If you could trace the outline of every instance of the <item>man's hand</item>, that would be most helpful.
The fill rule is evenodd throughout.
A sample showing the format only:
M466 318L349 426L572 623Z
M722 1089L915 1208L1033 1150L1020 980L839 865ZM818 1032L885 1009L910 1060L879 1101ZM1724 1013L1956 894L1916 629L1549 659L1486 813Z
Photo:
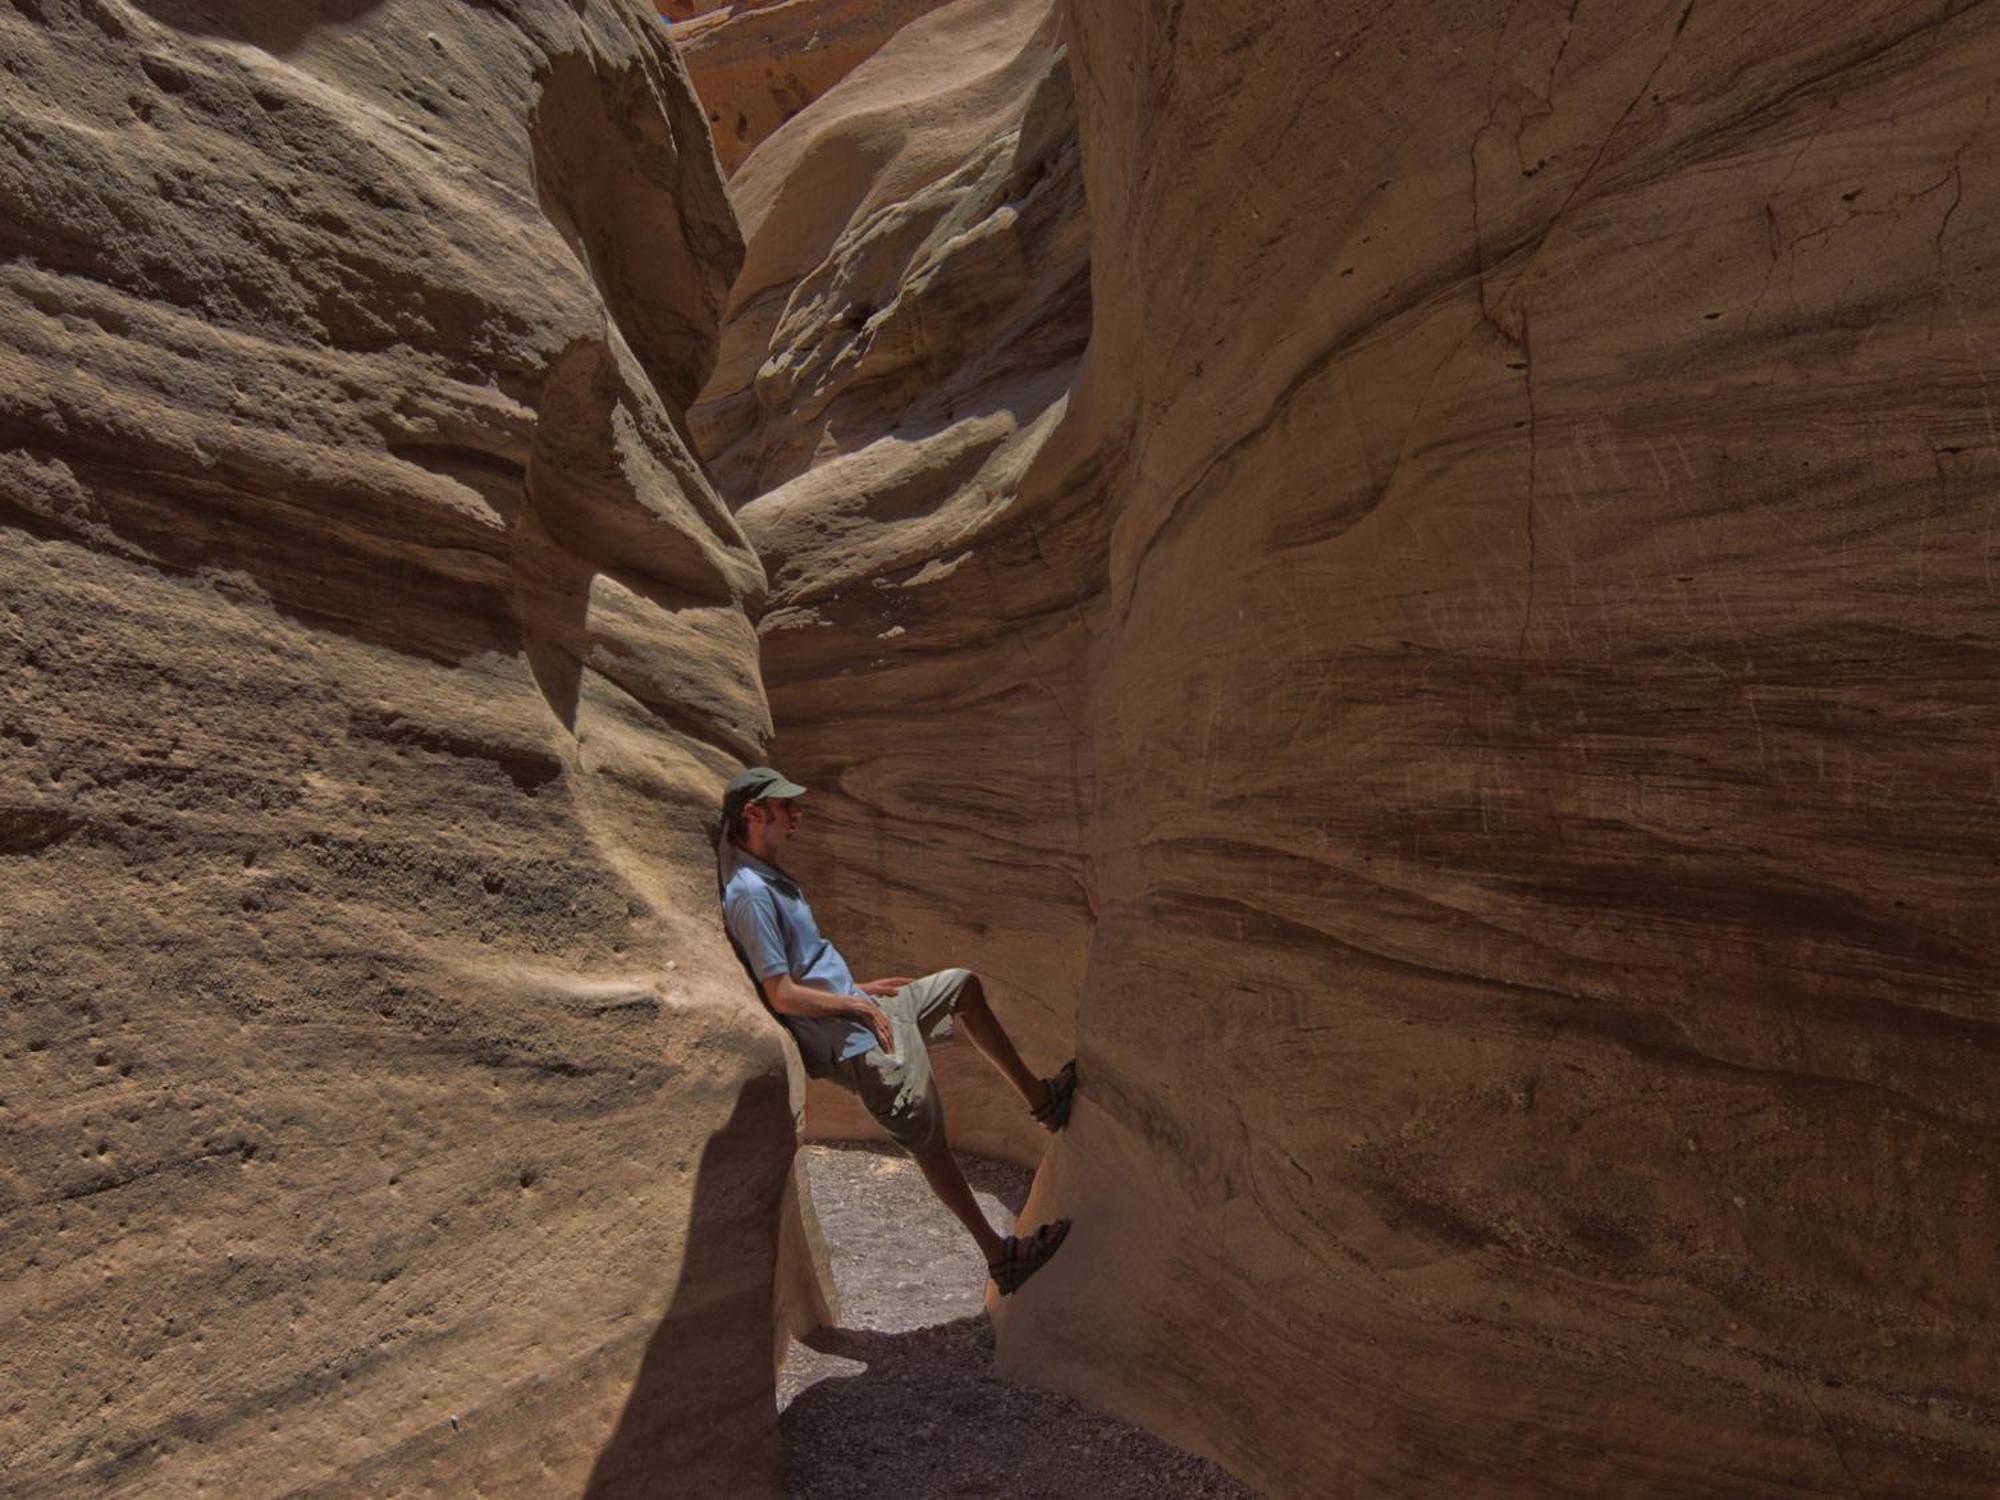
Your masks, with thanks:
M780 1014L822 1018L847 1018L867 1026L884 1050L892 1054L895 1050L891 1018L878 1002L862 995L846 995L803 984L782 973L759 982L772 1009ZM886 993L892 994L910 981L877 981L889 987Z
M859 985L861 993L878 998L886 998L914 982L910 977L871 980Z
M856 1007L855 1019L867 1025L884 1051L893 1054L895 1050L892 1021L888 1013L877 1004L863 1004Z

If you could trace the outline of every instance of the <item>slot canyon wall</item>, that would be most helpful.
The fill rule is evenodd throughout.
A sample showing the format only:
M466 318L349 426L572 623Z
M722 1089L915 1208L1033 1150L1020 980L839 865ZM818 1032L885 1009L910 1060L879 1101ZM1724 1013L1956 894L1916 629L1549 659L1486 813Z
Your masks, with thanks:
M750 152L731 184L750 250L694 433L773 580L761 631L780 763L815 787L810 885L863 956L974 962L1039 1048L1076 1038L1086 1082L1073 1126L1051 1149L1027 1216L1076 1215L1064 1255L1001 1312L1003 1366L1115 1410L1283 1495L1989 1495L2000 1480L2000 1372L1995 1369L1996 863L1993 355L2000 22L1979 4L1397 3L956 3L916 21ZM1005 297L928 268L1022 240L1034 191L982 192L1016 116L979 112L1029 56L1061 60L1079 115L1090 297L1048 295L1051 252L1005 259ZM977 1131L1010 1147L993 1103L973 1102Z
M1069 1054L1090 920L1079 849L1087 796L1081 663L1105 545L1101 496L1089 482L1068 483L1024 510L1021 494L1063 418L1089 326L1089 245L1075 107L1058 7L1049 0L957 0L916 20L751 153L730 184L748 249L725 316L718 366L689 418L700 450L772 578L761 626L764 681L781 728L770 757L809 788L807 834L794 858L822 920L859 972L900 975L961 963L978 969L1031 1064L1049 1073ZM955 1139L978 1151L1033 1163L1048 1138L967 1044L936 1056ZM873 1122L838 1088L812 1084L806 1125L814 1135L872 1135ZM711 113L732 107L726 93L704 100Z
M682 436L742 249L698 107L653 11L629 0L319 0L21 0L0 10L0 661L0 961L7 993L0 1043L0 1487L12 1493L652 1493L665 1472L713 1495L776 1485L771 1352L786 1323L823 1313L808 1267L778 1262L796 1105L783 1046L718 933L706 822L723 781L769 733L751 623L765 575Z

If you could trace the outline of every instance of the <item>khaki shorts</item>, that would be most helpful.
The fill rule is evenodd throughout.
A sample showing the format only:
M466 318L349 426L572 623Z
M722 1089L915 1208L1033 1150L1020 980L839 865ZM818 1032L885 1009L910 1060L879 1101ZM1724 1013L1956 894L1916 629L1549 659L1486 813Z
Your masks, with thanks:
M894 1050L886 1053L879 1047L837 1064L828 1077L855 1094L897 1143L921 1160L937 1151L946 1141L943 1103L934 1079L927 1042L951 1036L953 1015L973 974L969 970L954 967L916 980L879 1002L891 1018Z

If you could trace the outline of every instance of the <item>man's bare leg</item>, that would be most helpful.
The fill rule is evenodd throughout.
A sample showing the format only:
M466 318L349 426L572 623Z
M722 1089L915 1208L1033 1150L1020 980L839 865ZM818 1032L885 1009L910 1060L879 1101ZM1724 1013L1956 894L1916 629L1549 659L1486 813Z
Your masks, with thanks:
M974 975L968 981L955 1012L975 1046L1001 1073L1033 1110L1041 1110L1050 1099L1047 1084L1028 1070L988 1003L981 982Z
M950 1146L946 1144L928 1156L918 1159L918 1165L934 1194L964 1225L978 1243L985 1260L990 1265L999 1260L1004 1250L1004 1238L992 1229L966 1180Z

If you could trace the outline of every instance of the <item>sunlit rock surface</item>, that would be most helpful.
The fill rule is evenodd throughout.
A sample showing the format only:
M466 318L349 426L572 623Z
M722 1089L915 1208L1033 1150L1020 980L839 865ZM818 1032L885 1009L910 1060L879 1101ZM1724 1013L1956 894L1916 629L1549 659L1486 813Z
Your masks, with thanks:
M1033 1068L1050 1073L1069 1054L1089 913L1077 849L1085 807L1080 597L1094 590L1104 544L1097 494L1085 485L1023 504L1030 473L1060 421L1089 325L1088 246L1073 95L1057 9L1046 0L956 0L915 22L762 145L730 184L749 248L725 320L721 361L691 419L704 453L773 578L762 627L764 676L782 729L771 757L813 791L796 863L823 923L859 971L890 976L962 963L978 969ZM982 1151L1033 1161L1047 1137L968 1043L939 1053L953 1137ZM816 1087L811 1128L836 1136L873 1128L844 1094Z
M706 109L723 170L732 173L767 136L818 98L912 19L938 7L942 0L739 0L733 4L687 6L670 0L661 8L668 17L694 16L674 30L673 38Z
M793 1119L782 1046L716 930L705 820L721 782L769 731L749 614L764 572L680 435L741 250L696 105L654 15L636 4L22 0L0 12L0 661L0 968L7 994L0 1034L0 1487L16 1493L654 1493L663 1472L732 1495L773 1481L772 1308L810 1315L810 1279L773 1286Z
M1086 1089L1028 1210L1077 1216L1064 1256L1003 1310L1003 1358L1288 1495L1990 1495L2000 1481L1994 1193L2000 787L1994 769L1991 349L1995 342L1997 24L1981 6L1480 3L1451 10L1222 3L1066 7L1093 241L1089 356L1039 293L934 300L907 230L937 183L983 181L1007 72L1040 22L1027 6L960 2L914 24L758 149L733 184L751 248L695 431L774 582L763 631L781 763L815 787L817 879L869 958L989 964L1038 1042L1062 1037L1073 994ZM983 358L1043 371L1040 398L948 400ZM874 110L862 90L931 92L967 80L956 108ZM937 304L951 358L929 365L923 329ZM1064 358L1019 352L1062 327Z

